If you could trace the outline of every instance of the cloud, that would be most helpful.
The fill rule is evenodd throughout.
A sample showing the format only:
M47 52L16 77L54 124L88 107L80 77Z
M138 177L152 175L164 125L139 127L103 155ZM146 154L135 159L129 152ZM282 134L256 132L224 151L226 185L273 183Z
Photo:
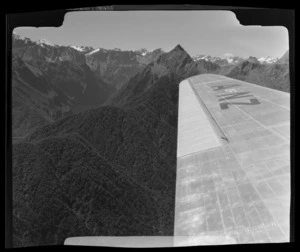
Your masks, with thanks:
M223 56L226 58L235 56L231 53L225 53Z

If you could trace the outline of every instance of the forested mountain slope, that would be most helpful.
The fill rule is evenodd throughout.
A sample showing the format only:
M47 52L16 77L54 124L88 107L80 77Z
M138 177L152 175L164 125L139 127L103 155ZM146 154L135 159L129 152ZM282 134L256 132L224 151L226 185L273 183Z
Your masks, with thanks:
M181 80L197 73L197 68L191 57L178 45L174 50L165 55L127 83L129 93L119 90L119 103L111 99L111 104L72 115L39 128L13 146L13 174L14 242L15 246L24 246L48 244L62 244L64 239L71 236L90 235L173 235L176 169L178 85ZM147 80L143 86L139 86Z

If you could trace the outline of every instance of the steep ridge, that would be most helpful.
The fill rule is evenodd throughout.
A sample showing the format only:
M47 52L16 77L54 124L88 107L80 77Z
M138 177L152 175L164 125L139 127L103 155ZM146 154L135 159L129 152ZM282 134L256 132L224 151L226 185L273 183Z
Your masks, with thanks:
M13 104L13 135L15 140L29 133L39 126L43 125L47 122L51 122L71 113L75 109L92 105L100 105L114 92L114 88L104 82L101 78L94 74L86 64L84 54L73 48L54 45L44 41L32 41L14 34L13 37L13 46L12 83L13 91L12 96Z
M201 73L217 73L219 72L221 68L219 64L208 61L201 59L196 61L198 68Z
M25 62L18 57L13 57L12 62L13 66L12 75L12 118L13 138L19 138L33 131L37 127L41 126L48 122L52 122L57 119L63 116L71 113L71 107L74 103L74 101L70 99L62 92L52 84L38 68L28 62Z
M86 96L85 91L88 86L89 90L92 86L99 86L99 91L92 87L94 94L99 96L98 101L91 97L91 102L94 103L102 104L105 100L115 89L106 83L99 77L94 74L86 64L85 54L81 51L70 47L54 45L47 43L32 41L27 38L22 38L14 34L13 39L13 55L20 58L25 62L27 62L39 69L49 80L54 85L59 89L67 96L78 101L82 99L82 96Z
M47 244L61 244L66 237L85 235L173 235L176 167L178 87L179 81L197 73L197 66L180 45L168 53L164 54L125 84L128 88L128 94L121 88L118 92L119 101L112 99L109 105L68 116L39 128L13 146L13 173L14 247Z
M137 60L140 64L145 66L150 63L157 60L160 55L164 53L166 53L160 48L159 48L151 51L144 49L140 50L134 52L138 53L137 54L136 59L137 57Z
M138 99L139 96L149 89L150 92L151 87L158 86L158 80L164 76L164 80L168 82L176 80L178 81L186 78L190 76L195 75L200 73L197 65L181 46L177 45L174 49L167 53L160 55L157 60L147 65L147 66L141 73L134 76L131 80L126 83L115 93L107 100L105 104L117 106L126 106L126 103L131 102L135 99ZM175 81L174 85L179 84Z
M86 64L90 67L92 71L96 72L98 76L117 89L119 88L133 76L143 69L146 65L152 61L156 60L163 52L160 48L151 52L146 51L132 51L110 50L99 48L93 52L86 54Z

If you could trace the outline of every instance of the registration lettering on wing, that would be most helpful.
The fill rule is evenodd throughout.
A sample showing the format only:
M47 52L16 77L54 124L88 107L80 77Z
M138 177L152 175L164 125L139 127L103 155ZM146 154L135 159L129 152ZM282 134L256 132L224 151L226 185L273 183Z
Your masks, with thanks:
M220 107L222 110L230 108L229 107L229 105L256 105L260 104L259 100L256 98L254 96L250 91L243 91L243 92L231 87L239 86L241 85L234 84L232 85L220 85L212 86L211 88L216 92L220 91L224 92L222 94L218 94L217 97L219 97L219 102ZM245 102L243 101L231 101L236 99L240 99L241 98L247 98Z

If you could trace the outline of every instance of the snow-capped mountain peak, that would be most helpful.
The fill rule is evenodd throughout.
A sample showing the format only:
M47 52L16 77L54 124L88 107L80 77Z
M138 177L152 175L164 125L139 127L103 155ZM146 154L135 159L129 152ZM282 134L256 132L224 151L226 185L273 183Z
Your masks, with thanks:
M265 57L262 57L257 60L261 63L265 63L269 64L274 63L278 61L278 58L274 58L269 56Z
M245 60L245 58L237 56L236 56L230 55L232 56L228 56L224 58L227 60L228 64L236 64L244 60Z
M222 58L220 57L213 57L209 55L202 55L198 54L200 55L194 55L196 56L192 57L194 61L203 60L215 63L222 64L236 64L246 59L246 58L230 55L227 56ZM274 58L269 56L265 57L258 58L258 61L262 64L269 64L274 63L278 61L278 58Z
M208 55L197 55L193 57L192 57L194 61L200 60L211 61L212 59L212 57Z
M204 60L209 62L216 63L220 65L233 64L239 63L242 59L241 57L233 56L228 56L223 58L219 57L213 57L209 55L197 55L193 57L192 57L194 61Z
M69 46L72 48L78 51L83 53L87 53L91 52L95 50L93 47L89 46Z

